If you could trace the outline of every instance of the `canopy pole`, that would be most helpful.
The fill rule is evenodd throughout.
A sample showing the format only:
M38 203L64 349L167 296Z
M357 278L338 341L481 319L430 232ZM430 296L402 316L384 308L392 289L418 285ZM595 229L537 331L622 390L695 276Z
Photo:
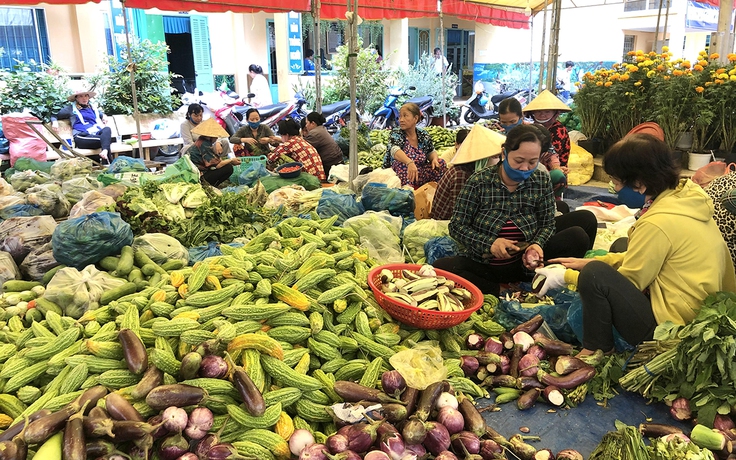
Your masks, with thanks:
M530 35L530 59L529 78L529 82L528 89L529 93L528 102L531 101L531 94L533 86L533 53L534 55L533 46L533 16L530 15L529 19Z
M128 58L128 67L130 74L132 99L133 105L133 114L136 124L138 153L140 158L143 159L143 153L140 122L140 115L138 109L137 93L135 79L135 70L136 64L132 61L132 57L128 19L127 12L125 5L125 0L122 0L122 10ZM108 152L111 158L112 156L112 152Z
M655 53L658 49L659 38L660 28L660 21L662 12L663 0L660 0L659 3L658 11L657 20L655 31L655 39L652 50L650 51L655 51Z
M540 61L539 68L538 89L537 94L541 93L543 87L545 64L545 44L546 40L547 18L547 12L548 6L545 1L544 10L542 27L541 46Z
M356 99L357 99L357 88L356 84L358 43L357 37L358 7L358 0L347 0L348 12L347 16L349 28L349 51L348 55L350 84L349 86L350 92L349 149L349 178L351 183L355 180L358 174L357 139L357 129L358 119Z
M552 16L550 26L550 39L547 66L546 88L554 94L557 94L556 87L556 76L559 50L558 45L560 25L561 5L561 0L554 0L552 12Z
M441 62L442 73L441 74L441 106L443 114L443 126L446 126L447 115L446 106L446 69L443 62ZM444 27L442 5L442 0L438 0L437 7L439 13L440 31L439 43L443 59L446 59L445 55L444 36Z
M665 15L665 20L662 37L662 46L664 46L667 39L668 22L671 0L667 0L667 5ZM658 48L654 50L658 52L659 52L660 48Z
M315 93L316 97L315 108L314 110L321 113L322 109L321 71L321 66L323 57L321 50L321 22L320 18L321 2L320 0L313 0L312 6L313 10L313 17L315 36L315 54L316 58L315 69Z

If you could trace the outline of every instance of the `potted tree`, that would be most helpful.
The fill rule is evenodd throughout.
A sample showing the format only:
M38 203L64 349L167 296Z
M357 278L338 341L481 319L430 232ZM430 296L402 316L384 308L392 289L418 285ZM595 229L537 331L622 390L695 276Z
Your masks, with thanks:
M443 90L442 75L436 74L433 59L430 55L425 53L416 64L410 67L400 78L400 84L405 88L414 87L413 94L417 96L433 96L433 112L428 124L442 126L451 122L459 123L460 109L453 104L459 77L448 69L445 75L444 94Z

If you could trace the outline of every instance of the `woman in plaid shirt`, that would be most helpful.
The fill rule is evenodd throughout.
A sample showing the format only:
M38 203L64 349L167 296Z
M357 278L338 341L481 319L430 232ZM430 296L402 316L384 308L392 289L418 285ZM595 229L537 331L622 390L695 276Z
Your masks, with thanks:
M503 146L503 161L472 174L458 196L449 227L450 235L466 247L466 255L439 259L433 265L461 276L476 285L484 293L499 295L500 284L531 280L535 269L549 258L570 256L581 257L591 248L593 243L584 228L597 223L592 213L570 213L555 219L555 201L549 175L537 167L543 148L544 139L539 129L532 125L520 125L510 131Z
M288 117L278 122L278 129L282 139L283 143L276 147L268 156L268 163L273 164L283 155L303 164L304 171L315 176L322 182L326 181L326 176L321 158L314 147L300 136L300 125L290 117Z

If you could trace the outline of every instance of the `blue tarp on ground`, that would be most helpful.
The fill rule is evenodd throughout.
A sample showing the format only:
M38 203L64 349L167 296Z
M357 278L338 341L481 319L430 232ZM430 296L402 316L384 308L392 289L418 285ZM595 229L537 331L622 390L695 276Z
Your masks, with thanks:
M481 412L488 425L507 438L515 434L525 434L518 431L522 427L528 427L531 431L527 434L541 437L539 442L528 442L538 449L550 448L555 454L561 450L571 448L578 450L587 459L605 434L615 430L614 421L619 420L631 426L637 426L641 423L659 423L679 426L687 433L692 427L675 421L669 414L669 409L665 404L659 403L648 404L648 400L637 394L625 391L607 402L607 407L600 406L596 400L589 395L583 403L572 409L566 410L557 410L553 413L548 413L552 406L539 401L533 408L525 411L518 410L513 402L498 406L502 409L496 413L490 410ZM491 405L494 397L490 399L481 399L476 402L479 409Z

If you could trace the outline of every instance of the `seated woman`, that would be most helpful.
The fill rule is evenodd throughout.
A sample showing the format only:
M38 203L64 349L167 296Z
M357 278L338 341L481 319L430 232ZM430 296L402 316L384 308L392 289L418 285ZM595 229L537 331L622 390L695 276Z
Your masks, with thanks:
M51 117L53 130L58 130L58 119L70 119L75 146L84 149L101 149L99 156L102 161L109 163L111 156L110 150L112 133L110 127L105 126L107 122L101 109L97 109L90 103L90 99L96 96L96 91L82 91L71 94L67 99L71 103L60 110L58 114Z
M501 101L498 108L499 120L499 124L505 134L515 127L524 123L524 119L521 104L519 100L513 97L509 97Z
M247 109L245 117L247 123L237 130L235 134L230 137L230 143L237 145L236 151L242 147L245 151L244 156L269 155L271 145L276 145L281 142L281 138L275 135L269 126L261 123L260 114L256 108Z
M627 185L646 196L646 201L630 231L627 251L588 259L566 258L551 258L550 262L561 263L536 270L547 276L541 292L568 284L576 284L581 297L583 312L583 355L597 350L610 351L614 348L613 327L632 345L651 339L656 326L666 321L684 325L692 320L706 297L719 291L735 291L736 285L733 263L713 217L713 203L706 193L690 180L679 178L679 170L673 161L667 144L648 134L628 135L609 149L604 158L604 171L611 176L617 191Z
M197 140L188 148L188 153L192 162L197 166L201 173L201 179L213 186L218 186L232 175L234 165L239 165L241 161L237 158L232 158L222 159L220 155L215 152L214 147L218 138L226 137L227 133L214 119L210 118L202 122L193 129L192 133L198 136Z
M446 163L439 156L428 133L424 130L415 127L422 116L418 105L411 103L405 103L399 110L399 127L394 129L389 136L388 150L384 159L384 168L391 167L400 179L402 185L409 185L418 188L428 182L439 180L447 169Z
M302 163L304 171L315 176L321 181L326 181L326 177L321 158L315 148L300 136L300 126L296 121L289 117L278 122L279 132L283 139L283 143L276 147L268 156L268 160L271 165L275 164L281 155L285 155L294 160Z
M548 153L545 152L540 160L550 172L555 196L560 199L567 186L567 176L568 170L567 166L571 149L570 139L567 130L557 119L561 112L568 112L572 110L558 98L548 90L544 90L531 102L523 109L524 113L530 115L534 121L543 125L550 132L553 151Z
M548 174L537 168L543 148L543 138L538 128L531 125L519 125L509 132L503 145L503 162L474 173L468 180L458 196L449 226L450 235L465 246L468 255L438 259L433 265L463 277L477 286L482 292L498 295L501 283L507 283L531 280L538 265L548 258L571 256L582 257L593 246L589 236L580 225L588 226L587 220L596 219L591 213L567 214L562 222L555 219L555 202Z
M447 220L451 218L457 197L469 177L476 171L485 167L489 158L497 153L500 154L505 137L480 125L474 125L471 131L463 129L458 131L456 135L456 153L451 162L452 166L447 170L438 183L434 198L432 202L430 217L437 220Z
M182 123L180 129L180 134L183 141L183 145L180 150L180 154L185 154L191 146L197 140L198 136L191 131L203 121L203 107L197 103L189 104L185 119ZM230 152L230 146L227 137L223 137L213 144L213 148L216 154L226 158Z
M343 163L343 152L334 139L323 125L325 120L321 113L315 112L310 112L302 122L303 124L304 139L312 145L317 151L322 160L322 162L326 176L329 177L329 173L332 166Z
M704 190L714 202L714 219L721 232L729 250L732 260L736 264L736 193L736 173L729 173L712 180Z

